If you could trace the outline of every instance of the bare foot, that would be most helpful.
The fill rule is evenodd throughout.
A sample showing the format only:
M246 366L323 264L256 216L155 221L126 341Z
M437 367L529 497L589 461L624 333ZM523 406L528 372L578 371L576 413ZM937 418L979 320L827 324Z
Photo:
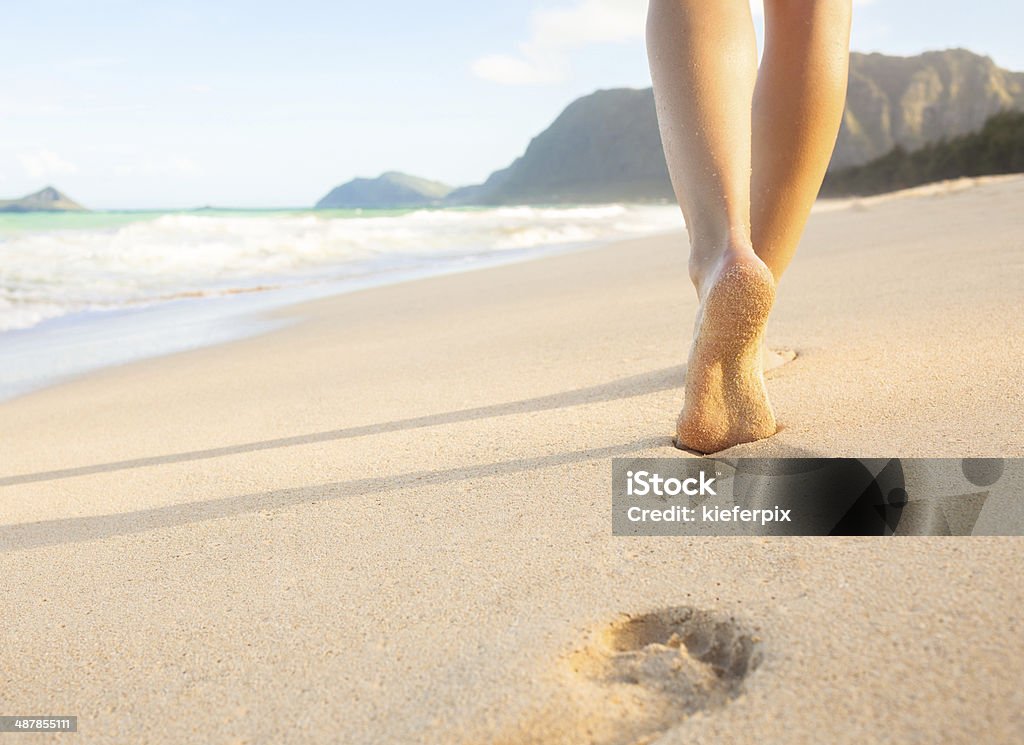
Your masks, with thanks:
M775 281L769 269L749 250L726 253L701 287L702 300L687 369L684 406L677 424L676 445L705 453L716 452L738 444L765 438L776 432L776 421L765 388L763 374L763 339L766 324L775 299Z

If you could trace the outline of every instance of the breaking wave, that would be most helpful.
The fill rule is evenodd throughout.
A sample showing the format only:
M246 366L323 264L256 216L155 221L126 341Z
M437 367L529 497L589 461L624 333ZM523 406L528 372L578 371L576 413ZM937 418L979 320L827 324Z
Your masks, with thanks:
M108 219L93 215L85 228L55 216L50 222L37 216L20 228L16 216L6 217L0 228L0 331L28 328L48 319L85 310L114 309L180 298L229 294L419 269L429 272L552 247L579 246L680 228L682 221L675 206L603 205L560 208L513 207L486 209L417 210L404 213L212 212L154 213L126 220L123 212Z

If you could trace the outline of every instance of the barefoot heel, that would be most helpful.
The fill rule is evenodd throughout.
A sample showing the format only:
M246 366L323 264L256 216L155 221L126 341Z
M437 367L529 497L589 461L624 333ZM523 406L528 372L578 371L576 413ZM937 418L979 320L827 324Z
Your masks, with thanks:
M770 270L762 264L737 264L726 269L709 292L705 305L699 338L710 340L724 352L723 346L733 346L732 351L739 351L734 346L745 346L763 333L775 299L775 282Z
M688 365L684 408L677 426L677 444L705 453L716 452L740 443L762 439L775 433L776 421L765 389L761 361L761 349L765 327L775 299L775 282L770 270L764 264L749 262L730 265L716 278L703 304L700 324Z

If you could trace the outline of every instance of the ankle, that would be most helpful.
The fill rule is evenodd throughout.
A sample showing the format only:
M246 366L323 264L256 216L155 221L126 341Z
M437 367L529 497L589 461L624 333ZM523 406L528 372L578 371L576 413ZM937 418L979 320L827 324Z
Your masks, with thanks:
M704 297L706 285L716 277L724 266L757 257L749 241L733 240L725 244L714 247L700 247L696 245L692 247L689 262L689 274L700 298Z

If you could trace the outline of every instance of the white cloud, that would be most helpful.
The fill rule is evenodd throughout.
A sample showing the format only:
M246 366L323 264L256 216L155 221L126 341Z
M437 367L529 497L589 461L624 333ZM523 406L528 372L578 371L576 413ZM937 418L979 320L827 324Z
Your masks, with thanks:
M473 61L471 68L475 75L483 79L508 85L520 85L554 83L565 78L565 63L563 59L530 60L525 58L508 55L489 55Z
M575 4L556 8L539 9L532 14L530 38L518 45L516 54L493 54L478 58L471 65L472 72L480 78L508 85L523 85L556 83L567 79L570 69L569 58L572 51L591 44L626 42L644 38L647 3L643 0L576 0ZM763 0L750 0L754 14L763 16ZM855 6L872 4L877 0L853 0Z
M500 83L513 85L553 83L566 79L569 69L569 54L576 49L595 43L619 43L643 38L647 3L640 0L578 0L574 5L535 11L531 17L531 33L528 40L518 45L518 53L488 55L474 61L471 68L478 77Z
M24 152L17 154L17 158L26 174L35 180L44 180L57 176L76 173L79 169L72 163L67 161L53 151L46 149L36 149L38 150Z

